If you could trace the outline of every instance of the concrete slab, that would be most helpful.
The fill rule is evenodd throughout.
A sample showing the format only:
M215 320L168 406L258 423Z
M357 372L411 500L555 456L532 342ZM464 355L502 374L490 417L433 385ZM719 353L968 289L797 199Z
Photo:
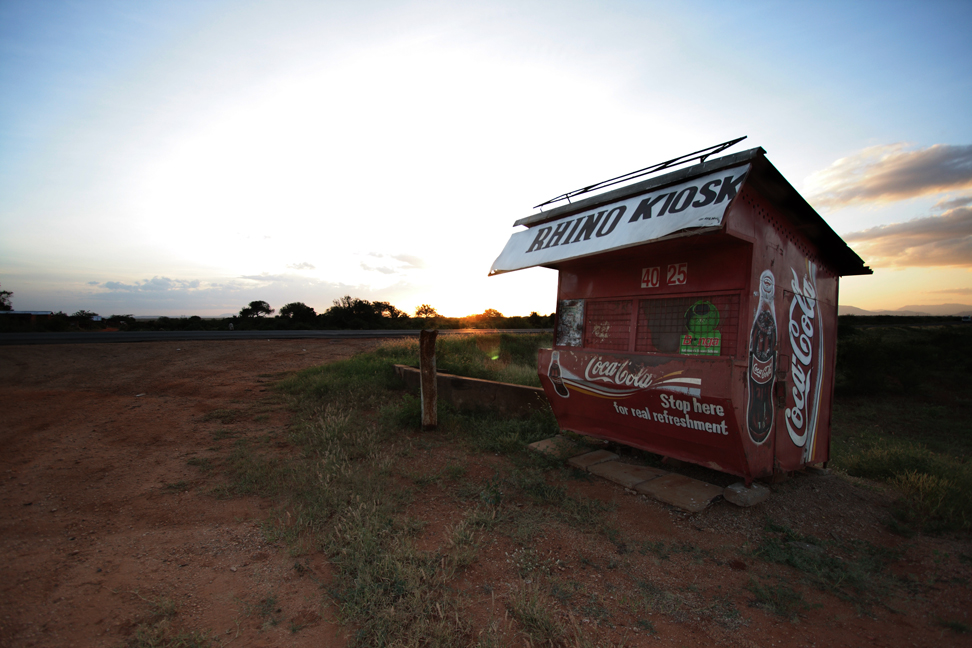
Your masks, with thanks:
M617 461L609 461L589 466L588 471L632 490L639 483L669 474L665 471L657 468L621 463Z
M565 437L559 435L553 437L532 443L528 447L532 450L558 458L565 458L574 456L583 453L585 449L577 445Z
M635 490L663 502L693 513L703 511L715 497L723 494L723 488L677 474L669 474L636 485Z
M586 470L590 467L608 461L612 461L618 459L618 455L614 453L604 450L598 450L574 457L568 460L568 464L574 467L582 470Z
M758 483L752 483L749 488L742 482L737 482L725 488L724 493L724 498L728 501L740 507L751 507L768 499L771 493L770 489Z

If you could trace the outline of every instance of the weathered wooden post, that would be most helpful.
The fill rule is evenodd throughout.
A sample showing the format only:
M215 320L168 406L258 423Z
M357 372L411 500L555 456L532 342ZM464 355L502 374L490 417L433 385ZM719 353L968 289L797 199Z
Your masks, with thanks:
M422 406L422 431L431 431L437 428L437 389L436 366L435 347L437 335L437 330L421 330L420 335L420 391Z

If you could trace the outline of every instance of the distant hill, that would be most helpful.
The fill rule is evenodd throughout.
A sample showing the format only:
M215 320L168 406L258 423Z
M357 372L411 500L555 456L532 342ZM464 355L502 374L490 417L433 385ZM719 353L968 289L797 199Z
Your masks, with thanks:
M896 310L881 310L871 311L848 305L838 305L838 315L849 315L872 316L881 315L904 316L955 316L972 315L972 306L960 304L942 304L940 305L909 305Z
M941 305L904 306L901 310L921 310L935 316L968 315L972 312L972 306L963 304L943 304Z

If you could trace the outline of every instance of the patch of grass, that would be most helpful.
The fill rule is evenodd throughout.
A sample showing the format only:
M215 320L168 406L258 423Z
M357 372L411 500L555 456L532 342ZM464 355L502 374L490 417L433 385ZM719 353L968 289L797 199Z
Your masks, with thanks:
M279 463L272 459L268 459L251 451L246 441L242 439L237 441L231 453L225 462L227 470L233 479L232 484L226 487L228 491L237 495L244 495L258 493L272 495L276 493L276 477L280 468Z
M398 401L385 406L381 410L381 421L384 426L410 431L419 431L421 427L422 415L420 399L412 394L404 394Z
M306 405L311 403L341 405L346 408L365 408L379 405L387 391L403 391L403 386L392 365L406 363L411 356L409 350L412 345L404 344L385 344L371 352L359 354L346 360L304 370L281 381L275 387L283 393L298 397ZM417 354L417 342L413 344Z
M967 377L972 368L972 327L960 326L929 328L890 326L857 331L852 335L839 335L836 383L835 388L838 396L879 395L891 393L907 394L931 389L935 382L960 380Z
M548 333L532 335L511 335L449 336L437 340L437 365L440 371L469 377L540 387L536 362L538 348L552 346L552 335Z
M683 610L686 606L683 598L672 592L661 588L653 582L645 580L640 580L635 582L638 588L639 601L639 609L664 614L672 617L677 621L684 620Z
M447 529L447 544L452 553L452 560L457 570L463 569L475 562L479 550L478 533L479 526L475 512L470 512L460 522Z
M444 472L445 474L445 478L450 481L457 481L463 478L467 474L468 470L466 466L458 463L449 462L445 468Z
M951 630L957 634L968 634L972 631L972 627L962 622L954 620L936 619L936 621L940 626Z
M519 623L524 635L530 642L540 645L561 645L568 637L566 629L552 614L553 605L539 587L535 586L523 586L513 591L507 605L510 615Z
M651 581L645 580L636 580L637 593L630 610L636 617L645 612L663 614L680 623L693 618L707 620L729 629L735 629L746 623L730 598L723 596L716 596L710 599L692 585L676 591L666 589Z
M325 551L336 571L328 592L338 607L340 619L358 628L350 643L359 646L409 645L446 646L468 645L469 630L453 593L445 586L456 571L475 560L477 515L452 530L453 544L447 553L417 551L413 537L416 527L402 512L409 495L399 487L390 485L391 468L397 456L398 430L370 419L369 411L376 411L396 381L387 357L394 349L375 355L368 354L299 374L280 387L295 397L299 415L289 439L302 453L285 463L263 457L243 443L238 445L227 462L238 492L258 492L282 497L288 507L277 515L273 533L290 543L293 551Z
M560 603L564 605L568 604L576 594L582 590L582 586L576 581L571 581L563 582L554 578L549 584L549 594Z
M613 529L604 525L604 513L614 508L594 498L566 496L561 500L558 511L558 517L567 524L584 528L600 530L610 537Z
M716 596L701 608L700 613L726 628L733 629L744 625L748 622L743 618L741 614L730 597L726 596Z
M654 624L650 620L639 618L636 622L637 626L643 630L651 634L657 634L657 629L656 631Z
M446 433L451 433L467 446L477 452L512 455L524 452L530 443L554 436L560 431L553 413L549 410L540 410L525 418L505 418L489 412L467 413L455 413L440 418L440 425Z
M768 561L788 565L803 573L807 582L822 590L830 592L863 608L880 601L887 595L891 579L887 567L900 557L898 553L863 541L833 542L799 534L786 527L768 521L761 544L754 550L753 554Z
M950 470L946 469L939 474L931 474L913 470L896 476L889 482L904 494L904 498L896 503L893 511L896 518L907 525L933 533L954 530L972 530L972 468L966 465Z
M799 612L809 607L800 592L784 584L778 584L774 586L762 584L752 578L746 587L755 597L751 604L755 607L759 607L779 616L792 620L796 618Z
M193 466L197 467L204 472L208 472L214 467L212 459L204 457L194 457L187 460L187 465Z
M555 569L560 561L549 557L544 557L532 547L521 547L510 554L508 561L514 565L521 578L525 578L529 576L549 575L554 567Z
M282 609L278 607L278 603L276 595L271 592L267 596L263 598L254 606L254 610L259 616L263 618L263 626L265 629L269 627L274 627L279 624L280 619L277 615L282 614Z
M277 385L278 392L291 398L297 412L287 440L299 451L283 461L263 453L262 445L238 438L224 464L233 480L226 490L237 493L258 493L274 497L280 507L265 529L269 537L286 541L294 554L322 550L335 570L327 591L337 606L340 620L355 627L350 643L355 646L419 645L433 647L476 645L453 581L458 572L476 561L483 533L505 533L524 544L556 520L594 530L603 526L603 503L572 497L547 475L552 466L525 452L526 444L556 433L556 422L549 413L512 422L488 413L459 413L443 408L438 432L434 435L417 432L418 400L404 394L391 365L417 353L414 341L382 345L373 352L292 375ZM421 551L414 544L422 522L408 517L405 506L413 496L394 467L401 457L440 450L445 441L457 442L476 452L506 453L517 466L501 468L493 478L481 481L464 479L468 468L457 460L427 474L405 475L420 487L451 481L459 482L449 490L473 505L458 523L446 529L446 542L439 550ZM568 637L567 631L554 620L545 594L540 590L523 592L509 608L528 637ZM552 563L548 557L524 555L520 568L543 578ZM527 352L511 347L500 338L500 362L505 351L512 358ZM457 345L469 352L484 353L475 340ZM444 360L452 347L442 343L438 356ZM495 633L478 636L487 646ZM578 645L586 645L575 632Z
M149 618L143 621L136 626L132 635L121 644L125 648L209 648L215 644L208 633L175 628L174 620L178 612L178 605L174 600L164 597L145 598L135 591L134 595L150 604Z
M600 598L596 593L592 592L585 603L580 606L579 610L585 617L590 619L599 624L608 620L611 615L608 609L602 603Z
M478 494L480 501L487 505L493 506L497 506L501 504L503 500L503 485L501 481L497 479L489 479L483 484L481 489Z
M232 423L240 418L244 413L238 409L218 409L204 415L202 418L202 422L217 421L225 425Z
M851 475L886 482L899 489L902 495L893 512L898 521L907 526L930 532L972 529L972 464L951 456L933 452L923 445L909 440L890 438L870 432L847 440L835 447L834 464Z
M338 603L344 620L354 622L359 626L353 644L365 646L382 646L392 644L459 645L469 632L468 623L459 616L457 599L444 587L456 569L455 558L416 550L411 540L404 535L387 507L373 503L361 503L344 511L336 522L334 531L327 540L326 546L338 573L337 581L330 593Z
M665 542L645 540L640 543L639 552L642 555L652 554L659 560L668 560L670 556L670 552L666 548Z
M122 644L126 648L209 648L215 645L209 634L204 632L175 629L168 618L151 623L144 623L137 626L133 635Z
M433 484L437 484L441 482L442 478L441 472L437 471L436 472L414 473L409 473L404 475L409 479L420 489Z
M606 532L610 530L603 525L603 513L611 509L598 499L569 496L564 486L550 483L544 471L533 467L513 469L503 482L511 494L525 496L535 504L550 507L554 516L568 525L591 529L598 528Z
M184 480L179 481L174 483L168 483L163 486L161 490L168 492L182 492L188 490L190 484Z
M233 430L225 428L221 428L212 433L212 439L217 441L223 439L236 438L240 434Z
M972 360L972 327L954 326L925 329L899 326L844 332L838 343L837 383L832 442L832 465L854 476L886 482L897 488L902 495L894 508L892 530L905 536L917 530L933 533L972 529L972 466L966 459L972 452Z
M456 336L444 336L437 339L437 371L469 377L539 387L540 385L536 364L538 349L552 347L553 339L550 333L528 335L512 334ZM398 342L380 347L377 354L395 363L418 367L418 344L413 340L405 342Z

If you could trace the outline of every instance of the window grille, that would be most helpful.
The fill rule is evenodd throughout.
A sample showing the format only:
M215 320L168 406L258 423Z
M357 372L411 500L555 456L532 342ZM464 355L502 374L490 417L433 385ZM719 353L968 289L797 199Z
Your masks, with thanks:
M707 356L729 355L734 353L739 324L739 294L646 299L640 300L638 312L635 351L686 355Z
M585 325L584 346L593 349L621 351L628 351L630 347L633 300L622 300L620 301L589 301L587 305L587 315Z

